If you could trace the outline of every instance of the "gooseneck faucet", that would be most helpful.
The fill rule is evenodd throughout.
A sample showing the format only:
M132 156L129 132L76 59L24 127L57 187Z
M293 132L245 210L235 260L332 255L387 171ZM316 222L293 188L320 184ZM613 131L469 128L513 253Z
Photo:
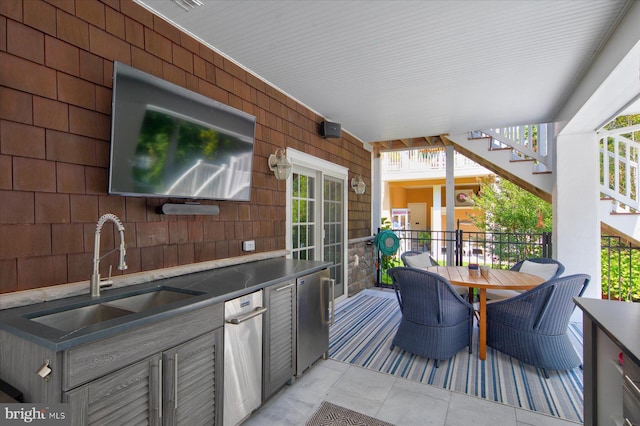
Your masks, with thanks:
M100 260L111 253L116 250L120 250L118 269L122 271L128 269L125 260L126 250L124 236L124 227L121 221L115 214L107 213L100 217L97 223L95 234L94 243L93 272L91 276L90 287L91 296L96 297L100 296L100 287L101 283L110 283L108 282L101 282L99 270L99 266ZM100 236L102 228L107 221L111 221L115 223L118 229L120 236L120 243L119 248L112 250L100 257L99 255L100 249Z

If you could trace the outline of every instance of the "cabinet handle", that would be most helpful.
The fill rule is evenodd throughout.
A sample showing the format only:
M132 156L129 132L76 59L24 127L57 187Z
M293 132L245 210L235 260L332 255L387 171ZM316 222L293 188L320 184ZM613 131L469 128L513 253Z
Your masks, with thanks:
M158 386L158 394L159 392L158 399L158 416L161 420L162 416L162 412L163 410L162 403L163 398L162 379L162 358L160 358L158 364L158 372L157 376Z
M287 285L276 289L275 292L279 292L284 290L287 289L292 288L295 284L296 283L291 283Z
M247 314L232 318L225 321L228 323L236 325L246 321L262 314L267 311L267 307L256 307L253 311Z
M636 398L640 397L640 390L636 384L629 376L625 374L624 376L626 381L633 387L633 391L634 390L636 395L635 396Z
M174 409L178 409L178 353L176 353L174 357L174 405Z

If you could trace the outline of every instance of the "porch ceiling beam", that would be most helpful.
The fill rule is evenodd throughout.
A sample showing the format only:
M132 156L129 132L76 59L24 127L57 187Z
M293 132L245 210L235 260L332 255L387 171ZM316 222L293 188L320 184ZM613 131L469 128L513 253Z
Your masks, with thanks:
M369 143L373 148L379 150L379 152L416 148L431 147L443 146L445 145L442 139L439 135L434 136L426 136L415 138L410 138L376 142Z

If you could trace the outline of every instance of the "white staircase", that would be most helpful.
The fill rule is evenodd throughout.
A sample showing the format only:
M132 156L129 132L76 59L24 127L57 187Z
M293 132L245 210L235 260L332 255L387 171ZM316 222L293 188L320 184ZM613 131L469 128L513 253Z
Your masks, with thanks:
M554 150L554 139L546 136L549 124L515 126L499 129L493 129L445 135L460 152L481 163L485 167L549 201L554 183L554 177L552 173L552 154ZM638 160L640 156L640 144L631 138L635 132L640 131L640 124L623 128L599 132L601 157L602 163L601 184L600 191L603 195L599 212L600 220L607 233L618 235L640 245L640 168ZM533 133L538 140L532 143Z
M462 153L469 156L473 159L482 158L492 164L481 164L496 173L515 181L527 182L538 190L536 194L544 193L548 195L546 199L550 198L553 186L553 177L551 171L538 172L534 161L522 161L522 159L514 159L513 149L496 149L491 147L492 142L492 138L488 136L481 138L470 138L470 133L466 132L464 133L450 134L446 137L457 146Z
M627 212L616 207L616 201L609 198L604 198L600 200L600 220L608 234L618 235L626 239L630 240L636 244L640 245L640 214Z
M633 240L636 244L640 244L640 173L638 161L638 156L640 152L640 145L634 137L640 129L640 125L636 124L598 132L601 157L601 182L600 191L604 196L601 202L600 216L602 223L612 231L623 237Z

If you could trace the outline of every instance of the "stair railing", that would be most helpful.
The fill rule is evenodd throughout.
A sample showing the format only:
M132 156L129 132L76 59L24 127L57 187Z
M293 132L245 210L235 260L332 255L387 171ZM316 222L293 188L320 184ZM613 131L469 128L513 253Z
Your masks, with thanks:
M640 201L638 190L640 183L640 176L638 167L640 144L625 135L631 135L635 132L640 131L640 124L626 127L598 132L601 165L600 182L600 191L604 196L613 198L612 211L620 213L635 213L640 212Z
M488 129L476 132L472 132L472 137L476 137L480 133L491 138L491 149L497 149L512 148L513 161L533 159L536 162L535 171L540 173L552 170L552 158L554 138L553 133L553 123L542 123L540 124L531 124Z

